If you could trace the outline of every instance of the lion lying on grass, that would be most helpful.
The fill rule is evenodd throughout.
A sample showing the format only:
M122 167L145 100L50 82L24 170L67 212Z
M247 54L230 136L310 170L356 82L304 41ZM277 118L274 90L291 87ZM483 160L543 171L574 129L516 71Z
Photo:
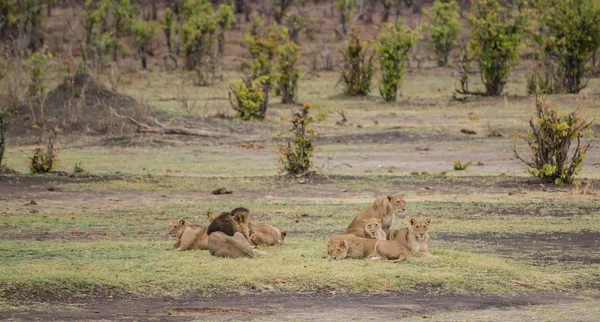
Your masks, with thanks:
M234 258L245 257L252 257L256 254L269 255L266 253L253 249L249 236L253 234L252 226L250 222L250 210L240 207L229 212L225 212L216 217L210 224L207 229L208 239L208 249L213 256Z
M288 234L288 230L281 230L274 226L267 224L257 224L252 226L253 232L250 238L251 243L256 246L274 246L283 245Z
M406 208L405 198L405 194L390 194L390 195L378 197L372 204L368 206L355 217L346 230L344 234L356 234L361 235L365 229L366 219L375 218L382 219L381 226L382 229L387 235L391 226L393 225L396 215L400 216L400 214L404 213Z
M177 251L192 250L208 250L208 236L206 233L206 227L200 226L184 219L180 219L178 220L171 220L169 231L169 237L177 240L173 245Z
M364 225L364 229L361 230L359 227L354 227L346 231L345 235L346 234L354 235L358 237L375 239L382 240L386 240L386 234L382 228L383 218L369 218L364 220L365 224Z
M429 230L431 219L410 219L410 226L399 230L395 229L390 230L390 232L387 236L387 240L397 241L409 250L413 254L423 257L429 257L433 255L428 252Z
M379 260L384 259L392 261L402 261L406 259L409 253L407 249L399 243L394 241L363 238L352 235L338 235L331 238L328 243L328 251L331 255L332 259L339 260L347 257L352 258L369 258L375 260Z

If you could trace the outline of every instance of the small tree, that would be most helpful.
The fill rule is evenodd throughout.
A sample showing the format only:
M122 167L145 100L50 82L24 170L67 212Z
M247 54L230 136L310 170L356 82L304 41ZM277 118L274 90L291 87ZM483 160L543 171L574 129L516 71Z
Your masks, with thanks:
M282 103L287 104L295 103L298 89L298 82L301 75L297 66L300 56L299 48L294 42L288 41L278 47L278 76L279 88L281 91L282 99Z
M212 48L214 40L214 35L216 31L216 24L211 3L206 0L189 0L184 3L182 14L184 23L182 27L182 38L185 49L186 61L186 68L192 70L199 68L205 58Z
M147 54L151 49L152 41L157 32L157 28L154 22L146 22L142 20L137 20L132 23L131 28L137 48L138 52L140 56L142 67L145 71L147 68Z
M38 148L34 150L33 155L29 159L30 172L39 174L50 172L54 167L58 161L58 157L54 150L54 145L56 138L58 130L56 129L52 129L48 131L44 131L44 133L47 137L47 142L46 151L42 151L42 149Z
M46 72L48 62L52 57L52 53L44 51L37 52L32 55L29 60L29 75L31 79L30 90L30 95L35 96L33 95L42 94L45 92L45 88L43 84L43 77Z
M291 175L299 176L309 174L313 165L311 161L315 146L313 142L316 136L316 132L309 125L315 121L309 113L312 106L310 103L305 103L299 111L293 109L291 122L292 126L290 130L294 136L293 141L283 145L277 144L277 152L280 156L279 160L282 165L282 172Z
M396 24L386 23L382 25L382 31L378 37L378 43L376 47L379 54L380 65L382 70L382 83L380 87L380 92L385 101L390 102L395 102L398 88L402 85L403 72L406 60L410 60L410 51L421 37L420 31L421 26L414 30L405 26L401 20L397 20Z
M563 92L570 93L577 93L586 87L587 83L584 79L585 68L587 64L600 47L600 2L596 0L537 0L535 4L537 9L541 26L535 38L545 60L541 63L547 73L540 75L536 75L537 84L544 92L553 93Z
M357 4L357 0L335 0L334 7L339 10L340 14L340 24L336 30L338 35L340 39L345 39L347 35L350 30L349 25L351 22L352 15L356 8Z
M426 11L426 13L432 21L430 32L434 47L434 49L438 57L438 66L446 66L448 63L448 58L452 49L455 46L460 29L460 24L458 12L458 4L453 0L436 0L431 9Z
M581 145L582 133L592 125L593 121L588 121L578 112L565 113L559 111L557 107L552 107L550 103L536 96L536 112L537 118L529 120L530 129L528 133L515 133L518 137L522 138L528 145L531 156L531 161L526 160L518 154L515 146L513 146L514 156L528 166L532 175L551 180L556 184L572 183L580 169L590 144ZM571 144L576 139L576 147L571 150Z
M216 14L216 20L218 27L217 42L218 40L218 50L219 54L224 54L225 38L225 31L231 28L231 24L235 21L235 17L231 6L227 4L221 4Z
M352 26L349 36L349 44L342 50L343 62L341 69L341 75L340 82L344 84L346 94L351 96L364 95L368 95L371 90L371 81L374 70L373 60L375 56L372 52L369 55L369 44L365 42L360 42L360 28Z
M131 0L115 0L113 4L111 12L114 20L114 33L115 43L113 47L113 60L117 62L118 56L119 42L121 37L125 37L131 35L131 23L133 22L136 15L139 10L139 6L131 2Z
M166 38L167 42L167 47L170 54L174 53L173 46L173 34L176 28L176 20L174 15L171 9L167 8L165 11L162 22L162 28Z
M288 10L291 6L297 0L273 0L273 15L275 19L278 24L281 24Z
M500 96L511 72L518 62L522 34L526 26L525 14L513 7L503 7L498 0L480 0L473 5L469 19L472 34L468 45L469 53L479 64L482 81L486 88L485 95L490 96Z

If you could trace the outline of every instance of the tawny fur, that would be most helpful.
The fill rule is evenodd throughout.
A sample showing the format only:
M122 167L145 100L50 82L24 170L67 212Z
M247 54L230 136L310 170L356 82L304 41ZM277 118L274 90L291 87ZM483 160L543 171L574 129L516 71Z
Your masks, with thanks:
M180 218L179 220L170 220L169 237L177 239L173 246L177 251L190 250L208 250L208 236L206 233L206 227L200 226Z
M399 215L405 212L406 205L405 200L405 194L392 194L390 195L378 197L373 203L364 209L355 217L346 230L344 234L349 234L362 235L365 228L365 220L371 218L382 218L382 229L387 235L391 226L393 225L396 215Z
M239 232L234 233L234 236L229 236L222 232L217 231L212 233L208 237L208 245L210 254L214 256L231 258L254 257L254 254L251 245L243 234Z
M331 254L332 259L339 260L347 257L350 258L370 258L376 260L383 259L393 261L401 261L406 259L408 255L408 250L399 243L394 241L370 239L358 237L353 235L339 235L331 238L328 243L328 253Z
M274 226L267 224L256 224L252 226L253 232L250 238L251 243L256 246L274 246L283 245L288 234L288 230L281 230Z
M399 242L401 244L409 250L412 254L424 257L429 257L433 255L428 250L429 232L429 228L431 221L430 219L410 219L410 226L398 230L392 229L388 235L387 239Z

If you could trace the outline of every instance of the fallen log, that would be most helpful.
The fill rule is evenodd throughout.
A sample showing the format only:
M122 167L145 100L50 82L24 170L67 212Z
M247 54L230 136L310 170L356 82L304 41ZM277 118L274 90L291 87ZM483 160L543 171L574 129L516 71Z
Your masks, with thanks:
M129 116L120 115L111 107L109 107L113 115L121 119L125 119L138 126L138 132L143 133L166 134L173 134L186 135L217 138L225 136L219 133L198 129L193 129L181 127L169 127L159 123L157 119L153 119L153 123L158 126L155 127L144 124L136 120Z

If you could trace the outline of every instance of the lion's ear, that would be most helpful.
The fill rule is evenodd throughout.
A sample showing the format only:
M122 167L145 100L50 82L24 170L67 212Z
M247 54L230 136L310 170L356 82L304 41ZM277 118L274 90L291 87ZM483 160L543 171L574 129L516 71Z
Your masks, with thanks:
M428 224L432 223L431 222L431 220L432 219L429 218L425 219L425 222Z
M286 238L288 234L288 231L286 230L282 230L281 233L282 238Z
M179 224L184 225L185 225L186 221L183 219L182 218L179 222Z
M379 218L379 222L382 223L383 223L383 218Z
M389 194L388 196L387 194L388 201L392 201L393 197L394 199L394 194Z
M414 225L414 224L416 221L416 219L412 218L410 220L410 224L413 225Z

